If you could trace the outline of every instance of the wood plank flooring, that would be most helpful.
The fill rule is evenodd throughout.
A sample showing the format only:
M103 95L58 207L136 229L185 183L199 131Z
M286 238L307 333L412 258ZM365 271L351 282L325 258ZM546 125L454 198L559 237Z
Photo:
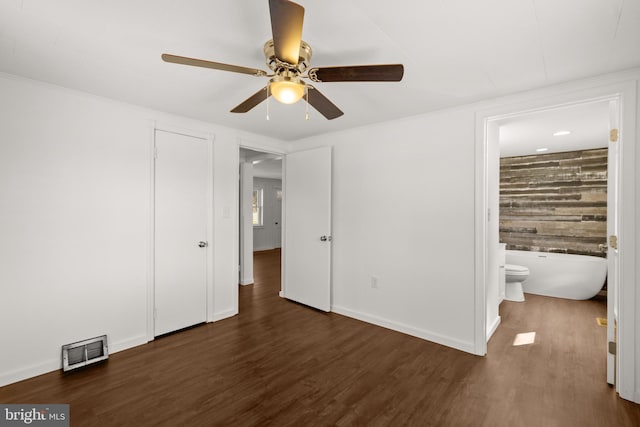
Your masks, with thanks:
M606 315L603 301L572 301L529 295L524 303L503 302L500 308L503 322L489 343L487 357L478 357L332 313L322 313L278 297L280 252L275 250L255 254L255 285L240 287L240 314L230 319L193 328L111 356L109 362L67 375L55 372L0 388L0 403L70 403L72 426L325 426L636 426L640 425L640 406L620 399L605 382L605 331L595 320ZM536 331L536 343L517 347L511 346L516 333Z

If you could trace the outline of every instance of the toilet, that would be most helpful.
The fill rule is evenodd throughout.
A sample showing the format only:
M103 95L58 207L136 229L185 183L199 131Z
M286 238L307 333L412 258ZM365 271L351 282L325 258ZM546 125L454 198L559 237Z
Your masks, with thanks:
M529 268L519 265L509 264L505 264L505 300L519 302L525 301L522 284L529 276Z

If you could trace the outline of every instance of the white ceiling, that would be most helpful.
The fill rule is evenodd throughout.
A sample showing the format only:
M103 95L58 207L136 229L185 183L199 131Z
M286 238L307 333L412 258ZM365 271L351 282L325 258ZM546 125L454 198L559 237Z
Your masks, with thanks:
M607 147L609 135L609 101L600 101L559 108L498 120L499 129L500 157L506 157L539 154L536 150L543 148L548 149L543 153L549 153L591 149ZM560 131L569 131L571 134L555 136L553 134Z
M270 118L267 122L265 102L246 114L233 114L228 111L266 84L266 79L246 75L165 63L159 58L163 52L250 67L266 69L261 46L271 37L268 0L1 0L0 5L0 71L18 75L285 140L293 140L309 136L427 112L469 102L619 70L640 66L640 0L395 0L298 0L306 9L303 37L313 48L312 66L396 63L405 64L405 77L401 83L320 83L315 85L346 114L330 122L313 110L309 121L304 120L304 101L289 107L270 101Z
M257 178L282 179L282 156L275 154L256 151L244 148L240 148L240 161L254 164L253 165L253 176Z

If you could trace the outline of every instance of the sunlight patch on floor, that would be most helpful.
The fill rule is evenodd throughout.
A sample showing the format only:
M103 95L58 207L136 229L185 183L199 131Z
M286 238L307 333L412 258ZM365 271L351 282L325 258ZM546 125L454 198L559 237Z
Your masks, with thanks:
M518 346L532 344L534 343L535 339L536 332L528 332L526 333L521 333L517 334L514 340L513 345L514 346Z

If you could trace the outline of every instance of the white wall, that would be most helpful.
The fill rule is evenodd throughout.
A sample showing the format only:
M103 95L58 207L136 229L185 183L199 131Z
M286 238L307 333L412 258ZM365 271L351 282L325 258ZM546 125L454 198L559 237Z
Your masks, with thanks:
M453 110L297 141L290 147L300 149L323 145L333 145L333 240L332 309L336 312L380 324L466 351L473 351L474 325L474 110L469 108ZM378 277L378 289L371 289L370 278L373 274Z
M0 386L59 368L62 344L108 333L111 353L143 343L148 339L149 241L152 122L164 123L214 133L214 291L209 300L209 320L224 318L237 313L238 251L238 145L247 136L234 130L181 118L17 77L0 74L0 259ZM250 134L252 140L272 146L280 143Z
M263 203L264 207L263 218L263 226L253 228L253 251L268 250L281 247L281 211L281 200L277 200L276 193L277 189L282 190L282 179L253 178L253 190L263 189Z

